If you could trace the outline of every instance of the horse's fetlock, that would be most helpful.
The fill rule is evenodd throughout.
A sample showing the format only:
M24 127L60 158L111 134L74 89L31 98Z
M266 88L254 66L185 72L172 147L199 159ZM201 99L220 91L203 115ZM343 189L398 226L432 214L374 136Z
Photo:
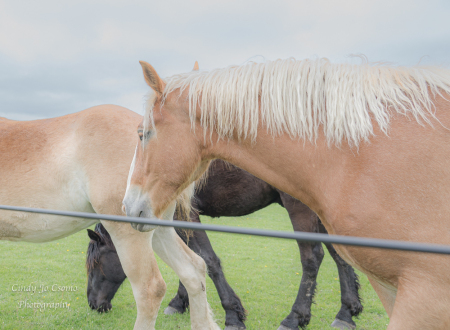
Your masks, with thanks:
M234 310L236 305L234 301L232 299L226 298L224 299L222 299L221 304L222 302L222 307L226 310Z
M357 301L357 302L352 303L350 307L350 312L352 316L353 317L357 316L362 312L364 307L363 306L361 303L362 302Z

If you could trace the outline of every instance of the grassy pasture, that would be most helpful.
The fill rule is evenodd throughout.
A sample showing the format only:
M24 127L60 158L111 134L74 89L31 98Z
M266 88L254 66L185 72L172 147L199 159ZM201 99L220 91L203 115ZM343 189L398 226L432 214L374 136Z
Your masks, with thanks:
M129 282L125 282L113 300L113 310L105 314L99 314L88 307L86 296L86 275L84 265L88 238L86 232L82 231L72 236L53 242L42 244L17 243L0 241L0 329L132 329L136 315L135 304ZM247 328L251 330L256 329L276 329L283 318L287 315L296 296L301 276L301 269L296 241L214 233L208 233L217 254L221 257L228 281L241 298L248 313ZM330 325L340 307L340 296L337 270L330 256L327 253L318 277L318 289L312 311L313 317L308 329L332 329ZM202 218L203 223L209 223L280 230L292 230L286 211L279 206L274 205L248 216L240 218ZM388 318L380 302L364 275L358 272L362 287L361 293L365 310L356 322L359 329L386 329ZM174 272L158 259L159 266L167 285L167 291L157 321L156 328L168 330L177 329L190 329L189 314L174 316L165 316L163 311L177 290L178 280ZM212 282L208 277L207 282L208 300L212 307L219 325L224 326L224 312ZM20 302L27 300L32 303L38 302L70 304L69 308L48 309L41 311L37 309L20 307ZM30 285L38 287L36 293L13 290ZM68 287L73 291L61 291L60 287ZM49 290L40 293L41 286Z

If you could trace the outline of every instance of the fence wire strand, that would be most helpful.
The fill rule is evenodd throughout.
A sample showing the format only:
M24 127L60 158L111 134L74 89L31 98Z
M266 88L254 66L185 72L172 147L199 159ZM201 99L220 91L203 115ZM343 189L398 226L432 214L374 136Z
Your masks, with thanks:
M287 239L293 239L298 241L311 242L317 242L355 246L370 248L376 248L440 254L450 254L450 246L446 245L442 245L402 241L348 236L332 235L316 233L276 231L260 229L205 224L174 220L169 221L152 218L143 218L80 212L54 210L3 205L0 205L0 209L11 211L24 212L91 219L144 224L194 230L219 232L267 237Z

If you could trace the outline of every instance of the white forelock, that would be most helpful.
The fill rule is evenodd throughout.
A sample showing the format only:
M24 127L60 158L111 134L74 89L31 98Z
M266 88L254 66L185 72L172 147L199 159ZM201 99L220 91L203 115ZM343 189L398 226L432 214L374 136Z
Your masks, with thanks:
M329 143L341 144L342 140L347 140L350 145L357 146L361 140L367 140L373 133L372 118L376 121L382 131L387 134L393 110L406 115L411 115L420 123L430 123L430 118L434 117L434 108L433 101L436 94L450 93L450 70L441 67L427 66L404 67L378 63L346 64L335 64L326 59L303 60L299 61L291 58L261 63L250 62L240 66L233 66L208 72L195 71L170 77L166 81L164 96L178 89L182 92L188 87L191 122L194 126L197 107L201 107L201 125L206 128L213 128L221 138L231 138L235 132L240 139L249 137L256 139L258 125L262 123L272 135L287 133L293 138L300 138L315 141L321 126Z

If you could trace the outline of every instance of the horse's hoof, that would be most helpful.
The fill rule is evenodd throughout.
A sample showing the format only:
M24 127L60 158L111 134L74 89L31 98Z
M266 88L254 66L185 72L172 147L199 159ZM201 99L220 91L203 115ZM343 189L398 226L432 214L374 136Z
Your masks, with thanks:
M244 327L242 327L234 325L229 325L225 327L224 330L244 330L246 329L245 325Z
M170 306L169 306L164 310L164 314L167 315L181 314L178 310Z
M280 325L278 329L276 330L292 330L292 329L287 327L283 325Z
M333 327L341 330L352 329L356 329L356 325L355 324L351 324L347 322L337 319L335 319L331 325Z

